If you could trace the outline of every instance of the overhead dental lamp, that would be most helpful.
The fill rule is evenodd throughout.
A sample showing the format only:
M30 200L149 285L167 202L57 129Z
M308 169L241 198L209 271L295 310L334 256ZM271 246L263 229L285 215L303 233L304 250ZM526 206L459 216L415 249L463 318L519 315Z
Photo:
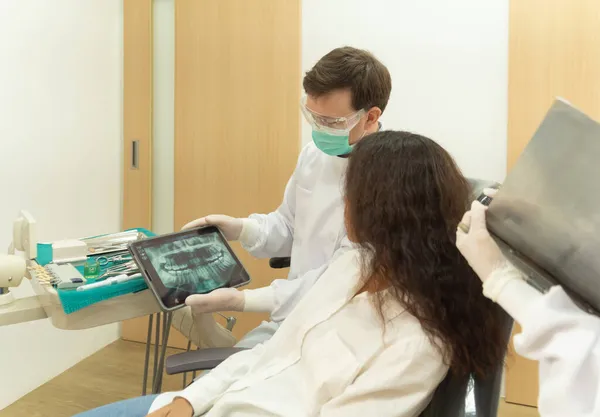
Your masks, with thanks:
M27 266L28 261L36 258L37 254L36 223L32 216L27 211L21 211L19 217L13 222L13 238L7 255L0 255L0 306L12 303L15 299L9 290L10 287L18 287L21 283L24 277L28 277ZM15 254L15 251L23 252L19 255Z

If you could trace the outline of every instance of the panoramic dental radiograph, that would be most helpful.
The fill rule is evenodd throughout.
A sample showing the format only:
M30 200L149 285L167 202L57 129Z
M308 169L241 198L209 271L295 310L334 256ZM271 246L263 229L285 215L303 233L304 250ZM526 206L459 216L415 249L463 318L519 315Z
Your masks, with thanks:
M160 276L164 286L170 289L195 293L205 293L224 286L230 281L236 271L237 264L228 250L215 235L201 235L193 238L161 245L160 247L148 248L145 251Z

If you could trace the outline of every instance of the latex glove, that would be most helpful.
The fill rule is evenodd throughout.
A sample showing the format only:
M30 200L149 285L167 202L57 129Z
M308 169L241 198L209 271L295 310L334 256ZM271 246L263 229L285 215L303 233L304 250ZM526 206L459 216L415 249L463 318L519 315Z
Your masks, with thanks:
M173 400L173 402L147 415L147 417L192 417L194 412L193 408L189 402L183 398L178 397Z
M484 188L483 191L483 193L487 196L492 198L495 197L495 196L499 190L495 188Z
M245 304L245 297L243 292L233 288L219 288L207 294L196 294L188 296L185 301L186 305L191 306L193 313L211 313L223 311L243 311Z
M238 240L242 231L243 225L242 219L224 215L216 214L218 215L211 215L197 219L185 225L181 230L186 230L210 225L215 226L220 229L220 230L228 241L233 241Z
M506 259L498 246L492 238L487 230L485 218L487 208L476 200L471 205L471 210L465 213L461 222L470 228L468 233L466 233L458 227L456 243L457 247L472 268L482 281L486 280L494 270L504 265Z

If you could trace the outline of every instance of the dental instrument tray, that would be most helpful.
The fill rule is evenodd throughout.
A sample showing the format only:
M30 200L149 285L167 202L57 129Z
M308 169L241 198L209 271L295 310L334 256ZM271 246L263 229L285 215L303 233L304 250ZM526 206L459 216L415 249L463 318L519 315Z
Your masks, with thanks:
M99 277L95 279L87 279L86 284L92 283L104 278L125 273L130 274L138 270L137 265L132 260L127 248L128 244L137 240L156 236L153 232L142 228L138 228L117 233L81 239L88 244L89 253L88 260L97 260L100 270ZM64 314L71 314L90 306L113 298L142 291L148 288L144 278L140 278L108 286L95 288L85 291L77 291L74 284L71 289L56 285L54 290L57 294ZM52 244L43 244L38 244L38 255L36 259L37 264L43 267L53 268ZM84 275L86 261L70 263L80 274ZM56 284L54 280L47 284Z
M88 256L93 255L99 255L112 253L126 250L128 245L136 241L147 238L146 233L140 230L133 229L122 232L88 238L80 239L88 246Z
M245 285L250 282L250 276L217 227L211 226L170 234L134 242L129 245L129 249L148 285L156 297L163 311L171 311L183 306L187 297L193 294L205 294L219 288L231 288Z
M121 232L91 237L82 238L77 240L85 244L84 252L81 260L79 259L60 259L60 256L56 256L54 247L57 242L51 243L37 243L37 255L36 260L40 265L44 266L50 263L73 263L76 267L83 266L86 258L101 256L104 258L109 258L116 253L127 252L129 243L155 236L150 230L140 228L131 229Z

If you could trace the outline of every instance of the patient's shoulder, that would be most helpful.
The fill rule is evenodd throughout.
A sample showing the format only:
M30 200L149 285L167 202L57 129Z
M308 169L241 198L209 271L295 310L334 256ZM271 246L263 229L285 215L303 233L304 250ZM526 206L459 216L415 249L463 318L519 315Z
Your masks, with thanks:
M319 282L325 282L338 288L352 290L358 288L360 279L360 260L361 254L359 249L354 247L347 247L339 254L333 258L319 279Z
M415 353L422 353L442 358L441 352L435 339L429 336L425 331L418 319L401 307L397 308L402 311L393 318L389 318L389 313L392 309L388 310L388 317L385 321L384 334L385 345L390 346L394 346L399 352L402 351L408 354L412 352Z

